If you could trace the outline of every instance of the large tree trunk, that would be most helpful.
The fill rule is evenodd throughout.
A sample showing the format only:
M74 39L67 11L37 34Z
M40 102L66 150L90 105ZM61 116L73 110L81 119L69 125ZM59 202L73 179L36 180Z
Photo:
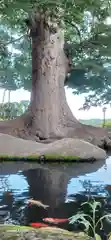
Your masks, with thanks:
M0 132L6 133L26 139L30 139L38 141L42 141L46 142L55 140L62 138L68 137L77 138L81 138L94 144L101 146L111 146L111 142L105 129L92 127L93 126L87 126L79 123L72 113L67 103L65 94L64 83L67 74L71 68L71 63L69 58L65 55L64 50L64 35L60 28L56 25L49 23L45 16L37 16L30 21L30 33L32 40L32 86L30 106L25 114L15 120L0 123Z
M49 25L47 26L44 25L44 21L41 20L41 23L36 22L36 27L38 30L39 37L32 34L32 84L31 101L29 110L28 115L30 115L29 121L30 122L26 121L30 128L31 134L35 134L41 139L58 138L62 138L67 136L68 126L72 124L78 124L78 121L74 117L67 103L65 94L64 85L65 78L69 70L70 66L70 60L66 56L63 49L64 47L64 37L61 31L57 26L55 29L55 33L53 34ZM35 32L35 29L32 31Z

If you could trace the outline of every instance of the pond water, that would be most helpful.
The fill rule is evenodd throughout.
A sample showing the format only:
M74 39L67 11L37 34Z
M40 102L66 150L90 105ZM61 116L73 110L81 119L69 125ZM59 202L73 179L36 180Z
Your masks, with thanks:
M70 217L79 211L82 202L87 201L91 196L102 202L103 206L103 213L111 213L111 155L104 161L98 161L94 163L86 163L64 164L41 164L19 163L21 162L13 163L0 163L0 222L2 222L26 225L30 224L32 222L42 222L42 219L46 217L61 218L66 218ZM50 206L47 210L36 206L29 206L26 201L31 198L42 201L45 205L46 204ZM62 224L58 226L71 230L76 228L77 226ZM109 232L111 228L110 222L106 222L105 229L106 232Z

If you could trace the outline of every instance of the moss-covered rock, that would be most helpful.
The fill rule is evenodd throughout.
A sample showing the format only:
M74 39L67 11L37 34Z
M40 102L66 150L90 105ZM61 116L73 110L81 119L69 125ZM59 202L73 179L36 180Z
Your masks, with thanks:
M66 162L64 161L70 162L74 162L72 161L76 162L81 161L81 158L77 156L64 156L56 154L47 154L41 155L31 154L33 155L19 156L14 156L4 155L0 155L0 161L26 161L26 160L30 162L30 161L33 162L39 162L39 163L43 161L50 162L57 162L55 161L62 162Z
M47 144L38 143L33 141L26 140L13 137L6 134L1 134L0 132L0 159L3 160L28 160L33 161L31 160L38 161L38 162L42 160L40 156L44 155L46 160L51 162L52 161L77 161L79 160L84 161L97 160L101 160L106 158L106 154L104 150L103 150L98 147L91 144L90 143L80 139L73 139L69 138L63 139Z
M70 157L74 156L78 156L78 158L84 161L85 160L89 161L93 159L98 160L104 160L106 157L106 152L98 147L94 145L81 139L77 139L65 138L48 144L47 148L42 150L42 154L47 155L60 155L64 158L68 156Z
M43 240L41 239L50 240L89 240L89 237L87 236L83 233L73 233L59 228L51 227L37 229L33 229L26 227L19 227L18 225L18 232L17 230L17 226L13 227L6 226L4 227L1 226L0 229L0 239L5 240Z

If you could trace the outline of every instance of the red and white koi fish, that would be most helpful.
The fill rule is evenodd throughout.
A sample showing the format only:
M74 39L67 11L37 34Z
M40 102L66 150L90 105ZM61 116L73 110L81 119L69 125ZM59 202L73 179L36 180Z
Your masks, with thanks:
M56 224L68 222L68 219L64 219L54 218L44 218L43 221L46 222Z

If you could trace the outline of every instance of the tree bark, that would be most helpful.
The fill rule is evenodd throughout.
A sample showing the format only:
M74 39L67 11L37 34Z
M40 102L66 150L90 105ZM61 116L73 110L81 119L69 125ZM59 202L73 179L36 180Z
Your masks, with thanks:
M26 125L28 124L31 134L35 134L37 136L41 139L58 138L62 138L67 136L68 127L72 127L72 123L79 124L77 120L74 117L67 103L65 93L64 84L65 78L69 70L70 66L70 60L66 56L63 49L64 47L64 36L60 29L57 26L54 34L52 33L49 25L45 27L44 23L42 20L40 24L36 23L36 29L38 29L39 36L32 36L32 82L31 101L29 110L28 114L29 118L29 123L27 117L26 121Z

